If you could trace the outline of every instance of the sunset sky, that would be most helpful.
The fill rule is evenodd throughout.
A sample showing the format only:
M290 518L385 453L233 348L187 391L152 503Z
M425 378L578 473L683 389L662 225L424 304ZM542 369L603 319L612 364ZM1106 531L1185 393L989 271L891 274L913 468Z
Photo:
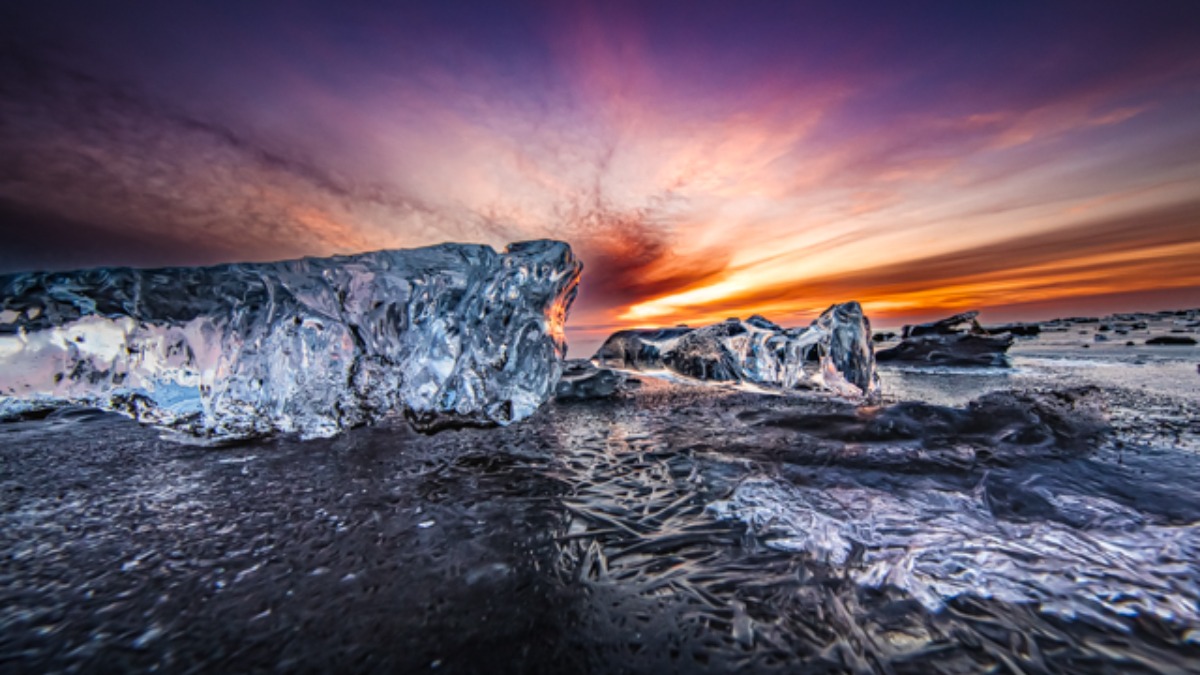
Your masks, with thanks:
M64 3L42 0L0 8L0 272L102 265L168 265L275 259L461 241L493 244L545 236L569 241L587 266L568 332L576 356L618 327L700 322L759 313L785 325L801 324L832 302L859 299L878 327L980 307L991 320L1200 305L1200 2L805 3L801 2L287 3Z

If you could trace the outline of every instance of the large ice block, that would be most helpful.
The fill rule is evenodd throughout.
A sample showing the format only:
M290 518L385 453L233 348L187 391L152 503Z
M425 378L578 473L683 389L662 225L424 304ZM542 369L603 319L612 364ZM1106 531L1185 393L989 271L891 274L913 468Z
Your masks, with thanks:
M234 438L286 431L317 438L402 410L419 429L459 424L506 424L529 416L553 393L565 357L564 324L583 267L566 243L551 241L513 243L500 255L488 246L456 244L279 262L145 270L110 268L61 273L27 273L0 278L0 414L70 402L121 411L143 420L205 437Z
M651 330L628 330L615 333L606 340L593 359L600 366L627 370L665 371L699 380L734 382L789 389L817 387L852 396L875 396L878 387L870 325L856 301L831 306L806 328L785 329L757 315L744 321L735 319L696 329L682 327Z

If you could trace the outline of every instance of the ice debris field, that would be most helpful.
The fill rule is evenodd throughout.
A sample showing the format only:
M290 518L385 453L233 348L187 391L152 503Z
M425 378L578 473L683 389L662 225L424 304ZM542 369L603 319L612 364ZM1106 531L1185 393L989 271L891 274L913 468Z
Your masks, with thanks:
M834 305L809 324L787 328L759 316L703 326L617 332L589 359L565 360L564 327L583 269L566 243L516 243L500 254L485 246L453 245L322 259L153 270L108 269L6 276L0 282L0 658L21 670L581 672L1194 672L1200 669L1200 311L1191 309L988 326L973 312L896 330L875 328L855 301Z

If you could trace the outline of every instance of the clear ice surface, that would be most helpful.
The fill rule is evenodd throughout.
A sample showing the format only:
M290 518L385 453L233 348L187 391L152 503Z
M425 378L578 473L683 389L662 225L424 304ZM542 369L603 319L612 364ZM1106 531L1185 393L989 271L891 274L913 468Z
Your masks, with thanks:
M107 268L61 273L25 273L0 278L0 416L69 403L120 411L147 422L214 439L248 437L281 431L319 438L402 410L419 429L461 424L502 425L530 416L553 393L566 351L563 328L582 268L566 243L543 240L511 244L503 254L483 245L445 244L418 249L381 251L356 255L210 267L151 269Z
M731 382L792 389L816 386L846 396L873 396L879 389L870 324L857 301L832 305L806 328L785 329L756 314L745 321L734 319L696 329L681 327L652 330L628 330L615 333L606 340L592 360L601 367L643 371L666 371L697 380Z
M898 493L855 484L836 488L796 485L772 477L758 476L745 479L728 499L712 503L708 508L717 518L742 521L770 547L844 565L857 555L859 563L846 568L859 584L875 588L891 585L906 591L932 611L942 608L947 600L965 594L1014 603L1037 603L1042 611L1072 618L1083 615L1107 624L1111 615L1151 614L1167 620L1194 623L1200 620L1200 588L1197 584L1195 562L1200 556L1200 524L1170 525L1147 523L1139 512L1097 495L1044 493L1040 495L1064 520L1080 522L1082 528L1053 519L1016 522L995 517L986 483L973 493L919 487Z

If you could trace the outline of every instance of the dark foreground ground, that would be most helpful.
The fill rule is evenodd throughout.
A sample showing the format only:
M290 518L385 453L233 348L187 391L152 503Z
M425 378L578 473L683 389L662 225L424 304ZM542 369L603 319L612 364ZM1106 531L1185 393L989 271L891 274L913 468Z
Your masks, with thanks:
M506 429L449 431L422 437L400 423L362 429L325 441L269 440L218 449L181 445L120 417L78 409L0 425L0 672L729 672L1200 672L1200 374L1195 373L1196 350L1077 344L1092 337L1074 330L1014 348L1013 369L885 369L886 407L860 410L827 398L788 398L653 382L614 400L549 404L532 419Z

